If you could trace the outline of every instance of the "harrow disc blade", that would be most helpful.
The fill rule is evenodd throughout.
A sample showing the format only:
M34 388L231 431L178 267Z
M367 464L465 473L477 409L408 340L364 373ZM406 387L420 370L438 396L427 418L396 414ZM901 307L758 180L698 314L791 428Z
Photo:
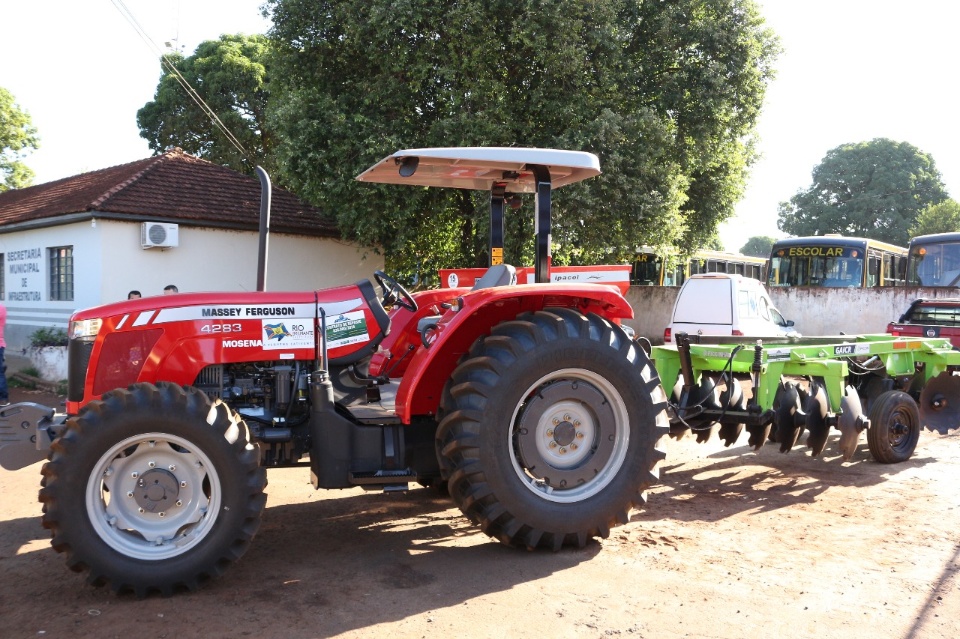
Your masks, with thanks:
M860 398L854 387L848 385L845 389L845 393L841 401L841 413L838 418L837 426L841 433L838 446L844 461L849 461L853 456L856 450L860 434L865 427L864 414Z
M820 385L812 382L809 396L804 407L806 412L805 425L809 433L807 439L807 446L811 449L814 457L819 456L825 446L828 437L829 429L826 419L828 411L828 402L826 390Z
M927 382L920 395L919 406L920 423L929 430L944 434L960 426L960 376L956 376L949 372L944 372Z
M748 445L752 447L755 451L760 449L767 440L774 425L768 424L764 426L749 425L746 427L749 433Z
M720 399L721 404L726 406L728 410L745 411L747 406L747 400L739 380L734 378L729 381L724 391L721 392ZM727 448L735 443L742 433L745 425L742 423L724 423L720 426L719 435Z
M706 409L719 411L721 409L720 396L716 380L704 375L701 379L699 386L690 393L693 401L702 405ZM718 429L718 423L707 417L689 423L696 429L696 442L703 443L709 441Z
M780 399L780 404L775 413L775 421L777 432L777 439L780 443L780 451L785 454L795 445L800 433L797 416L802 415L800 394L796 385L791 382L785 382Z
M690 388L685 400L681 403L683 383L679 379L673 389L673 398L677 405L676 412L682 419L677 419L671 423L669 435L673 438L679 440L685 436L689 428L693 430L699 443L707 442L717 429L717 423L711 418L702 414L702 409L719 410L721 406L720 401L720 394L713 379L703 375L698 385Z

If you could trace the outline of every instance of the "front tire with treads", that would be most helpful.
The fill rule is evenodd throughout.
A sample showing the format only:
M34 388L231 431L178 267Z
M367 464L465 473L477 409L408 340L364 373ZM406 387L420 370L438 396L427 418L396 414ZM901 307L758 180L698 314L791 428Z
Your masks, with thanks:
M644 504L646 489L658 481L658 465L665 455L656 446L668 429L666 396L649 358L619 327L596 315L583 315L571 309L557 308L523 315L495 326L490 335L477 340L454 372L444 393L443 418L438 430L438 448L449 469L449 491L465 515L489 535L509 545L558 549L565 544L583 546L590 537L607 537L612 526L627 521L630 508Z
M202 391L162 382L155 386L143 383L110 392L86 406L52 445L49 460L42 469L43 525L51 531L53 549L66 554L68 567L75 571L89 570L88 582L98 586L109 584L117 592L132 592L141 597L154 592L167 596L179 590L194 590L206 580L218 576L245 553L258 528L265 505L266 473L260 465L260 450L251 441L246 424L222 402L211 402Z

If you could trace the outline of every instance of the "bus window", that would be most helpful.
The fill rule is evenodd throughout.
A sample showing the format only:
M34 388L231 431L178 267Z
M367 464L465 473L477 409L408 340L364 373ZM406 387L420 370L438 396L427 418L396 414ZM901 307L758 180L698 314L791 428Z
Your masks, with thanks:
M880 269L881 263L881 259L879 255L870 254L868 258L868 266L866 287L876 287L881 285Z
M666 286L681 286L685 279L682 265L675 265L664 270L663 285Z

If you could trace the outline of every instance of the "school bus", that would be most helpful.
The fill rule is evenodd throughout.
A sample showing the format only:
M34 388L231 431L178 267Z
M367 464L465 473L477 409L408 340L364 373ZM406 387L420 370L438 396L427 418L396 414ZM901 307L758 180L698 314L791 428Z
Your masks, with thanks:
M909 241L906 274L906 284L912 286L953 287L960 285L960 233L953 232L924 235L915 237Z
M767 271L767 286L772 287L805 286L812 287L853 287L857 288L903 286L907 252L906 248L866 238L847 237L838 235L826 235L781 239L773 245Z
M631 285L680 286L690 275L715 272L722 273L737 274L763 281L763 270L767 260L763 258L710 250L700 250L685 259L667 259L652 248L644 247L637 252L631 275Z

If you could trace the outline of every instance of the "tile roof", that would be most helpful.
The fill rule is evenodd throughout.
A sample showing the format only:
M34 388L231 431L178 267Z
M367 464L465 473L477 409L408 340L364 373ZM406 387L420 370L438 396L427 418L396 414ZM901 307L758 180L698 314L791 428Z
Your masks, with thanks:
M123 220L172 222L189 225L247 230L259 230L260 180L190 155L178 148L158 156L26 188L0 192L0 233L14 228L50 226L80 219L98 218ZM303 235L340 238L340 233L333 219L286 191L272 188L270 231Z

